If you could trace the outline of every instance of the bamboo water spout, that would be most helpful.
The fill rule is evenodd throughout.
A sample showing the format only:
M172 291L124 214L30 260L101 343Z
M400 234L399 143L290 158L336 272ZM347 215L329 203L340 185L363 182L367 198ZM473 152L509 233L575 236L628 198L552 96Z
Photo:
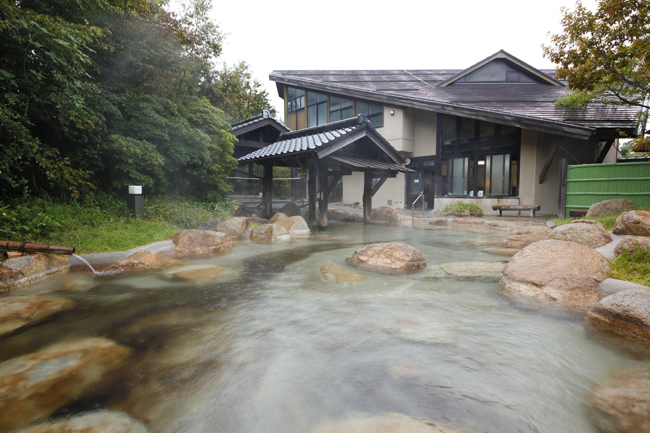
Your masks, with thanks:
M0 241L0 249L12 251L18 251L28 253L40 253L51 254L72 255L76 252L74 247L55 246L22 242L4 241Z

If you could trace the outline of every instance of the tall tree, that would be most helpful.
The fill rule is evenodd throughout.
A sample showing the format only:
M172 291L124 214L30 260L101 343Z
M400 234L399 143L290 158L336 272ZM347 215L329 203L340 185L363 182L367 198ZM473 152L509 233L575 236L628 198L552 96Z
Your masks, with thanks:
M619 104L640 107L640 121L645 124L650 104L650 0L599 0L596 11L591 12L578 1L573 11L564 8L562 22L564 33L552 36L552 44L543 47L544 55L558 65L557 78L566 79L572 92L557 104L577 108L584 107L589 103ZM642 137L636 141L639 149L650 147L650 139Z

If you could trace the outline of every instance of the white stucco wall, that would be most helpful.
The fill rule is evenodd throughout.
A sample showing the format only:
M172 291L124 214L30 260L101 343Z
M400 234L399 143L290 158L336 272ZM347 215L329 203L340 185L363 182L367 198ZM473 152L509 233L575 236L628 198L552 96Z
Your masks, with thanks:
M412 155L414 150L414 110L385 105L384 108L384 120L383 127L376 130L397 150L406 156Z
M400 174L395 178L389 178L376 193L372 203L373 207L388 205L388 200L392 200L391 208L404 208L404 174ZM364 174L360 172L354 172L349 176L344 176L343 199L344 203L352 203L357 202L362 203L363 196Z

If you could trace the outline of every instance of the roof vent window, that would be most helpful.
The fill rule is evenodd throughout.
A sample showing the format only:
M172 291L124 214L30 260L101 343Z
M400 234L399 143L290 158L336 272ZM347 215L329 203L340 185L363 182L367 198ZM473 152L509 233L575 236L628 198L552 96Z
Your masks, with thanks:
M523 69L505 60L496 59L486 64L454 81L452 84L487 83L501 83L505 82L512 83L539 83L543 82L534 77Z

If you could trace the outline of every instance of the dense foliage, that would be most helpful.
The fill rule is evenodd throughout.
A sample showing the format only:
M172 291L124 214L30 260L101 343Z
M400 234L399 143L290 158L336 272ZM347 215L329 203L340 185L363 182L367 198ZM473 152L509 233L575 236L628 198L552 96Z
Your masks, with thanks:
M460 216L466 214L478 217L482 217L483 213L482 209L479 204L473 203L468 203L460 201L455 201L450 204L446 205L443 211L452 214Z
M230 189L224 178L236 164L232 151L235 139L230 132L229 122L255 114L269 106L267 95L251 77L244 63L232 69L217 67L216 61L221 53L223 36L208 18L210 0L193 0L180 15L171 13L157 0L0 0L0 53L4 61L0 66L0 134L3 151L0 157L0 200L28 195L73 196L95 189L122 191L127 184L142 184L148 193L165 194L219 196Z
M558 65L557 74L558 78L567 80L572 93L558 104L580 109L590 102L630 105L643 109L640 114L643 125L647 119L647 111L650 107L650 14L650 0L599 0L597 8L593 13L578 2L574 11L564 9L562 22L564 33L552 36L552 45L544 47L545 56ZM650 137L641 137L634 141L634 151L650 151Z

